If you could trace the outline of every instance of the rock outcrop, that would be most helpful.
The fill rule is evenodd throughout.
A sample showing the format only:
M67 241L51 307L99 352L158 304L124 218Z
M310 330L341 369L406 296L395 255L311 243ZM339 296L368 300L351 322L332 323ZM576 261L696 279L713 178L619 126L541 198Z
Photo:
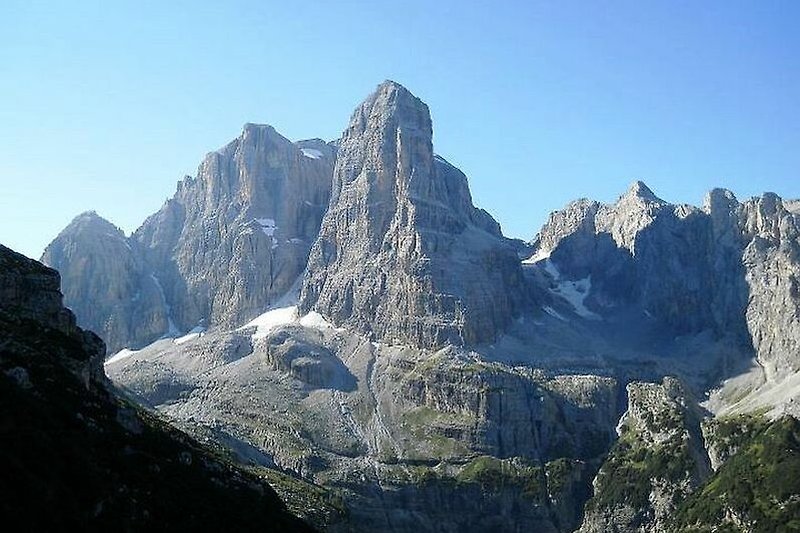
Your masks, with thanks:
M315 310L337 325L343 325L381 340L427 347L488 341L493 339L522 308L524 287L517 254L501 235L498 224L485 212L473 206L464 174L433 153L431 120L427 106L398 83L386 81L355 111L341 140L334 175L331 202L309 260L307 277L304 281L300 306L303 311Z
M316 236L329 199L331 175L335 150L321 141L291 142L266 125L246 124L240 137L219 150L208 154L198 169L197 177L182 180L175 195L132 236L145 250L146 256L157 272L172 307L175 322L185 331L201 322L225 326L240 325L261 312L290 289L305 268L308 252Z
M0 245L0 399L5 407L0 413L4 475L0 477L0 513L6 530L120 530L230 528L245 530L312 531L308 525L290 514L272 489L262 479L217 458L186 435L111 392L103 371L105 348L99 337L76 326L73 314L62 306L57 272Z
M759 198L751 199L735 207L738 212L738 222L743 235L744 249L742 257L750 296L746 311L747 327L752 338L759 362L764 368L768 380L778 380L800 371L800 216L785 207L782 199L775 194L769 193Z
M709 331L718 336L728 336L743 346L751 343L770 380L800 369L800 360L796 355L800 346L800 243L798 239L798 215L784 206L781 198L771 193L740 203L729 190L715 189L708 194L702 208L670 204L658 198L642 182L636 182L616 204L606 205L584 200L573 203L552 215L535 240L532 262L549 261L565 276L571 279L590 278L592 289L586 300L588 308L601 314L612 314L620 309L638 308L639 312L662 322L676 334L686 335Z
M175 335L195 327L239 325L257 315L291 289L305 269L307 258L329 200L335 147L317 139L292 143L267 125L247 124L238 138L221 149L206 155L195 176L179 181L176 193L128 239L120 230L91 212L78 216L49 246L41 260L62 271L67 302L76 311L80 323L103 334L112 353L124 347L139 348L165 335Z
M587 505L587 512L579 532L583 533L620 532L666 532L678 504L712 474L705 450L700 424L703 414L677 379L666 377L661 384L645 383L632 383L628 385L628 408L618 425L619 437L594 481L594 495Z

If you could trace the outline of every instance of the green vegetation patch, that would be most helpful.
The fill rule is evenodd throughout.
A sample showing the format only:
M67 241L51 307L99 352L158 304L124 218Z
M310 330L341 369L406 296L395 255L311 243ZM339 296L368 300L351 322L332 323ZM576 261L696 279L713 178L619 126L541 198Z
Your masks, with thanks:
M721 531L720 524L730 531L740 531L730 521L733 516L744 526L743 530L757 532L781 532L800 531L800 421L788 416L771 423L756 418L738 417L721 421L713 438L726 440L737 445L738 451L726 461L704 487L688 498L678 509L676 515L676 529L682 531Z
M476 483L486 490L495 492L507 488L515 488L521 490L525 497L536 502L545 502L547 498L547 482L544 469L539 465L530 463L520 460L503 460L488 456L480 456L467 464L456 476L456 482L464 484Z
M694 470L695 464L690 454L688 443L680 439L674 439L655 446L647 446L629 433L624 433L614 446L598 475L597 491L588 504L588 509L610 508L620 504L627 504L636 509L644 508L649 505L649 495L651 491L653 480L662 479L678 483Z

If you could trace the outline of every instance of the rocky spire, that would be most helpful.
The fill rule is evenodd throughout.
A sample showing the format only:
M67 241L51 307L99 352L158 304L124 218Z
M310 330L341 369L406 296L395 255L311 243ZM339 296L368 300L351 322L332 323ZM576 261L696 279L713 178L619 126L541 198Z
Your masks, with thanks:
M405 342L420 346L437 346L447 343L473 343L493 339L509 321L520 305L522 281L518 257L499 232L499 227L489 215L473 206L464 174L433 153L431 120L428 107L401 85L387 80L356 109L342 137L334 173L331 203L310 256L307 276L302 290L301 309L316 310L338 325L345 325L391 342Z
M660 203L665 203L663 200L656 196L654 192L641 180L636 180L631 184L626 192L619 201L636 199L640 201Z

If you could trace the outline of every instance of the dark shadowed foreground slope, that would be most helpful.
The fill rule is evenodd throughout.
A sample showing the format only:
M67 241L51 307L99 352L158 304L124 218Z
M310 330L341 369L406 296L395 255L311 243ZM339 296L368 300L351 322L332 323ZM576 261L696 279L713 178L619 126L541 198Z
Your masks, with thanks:
M77 328L72 313L62 307L57 273L0 245L0 448L0 527L4 530L143 530L175 528L179 530L212 530L311 531L310 527L287 512L282 502L265 482L212 455L187 436L110 393L102 367L105 348L101 340L92 333Z

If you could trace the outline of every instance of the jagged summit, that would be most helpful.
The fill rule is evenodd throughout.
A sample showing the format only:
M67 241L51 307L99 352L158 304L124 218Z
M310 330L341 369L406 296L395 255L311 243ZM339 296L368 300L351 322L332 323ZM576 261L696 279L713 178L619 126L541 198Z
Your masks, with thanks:
M378 85L373 93L373 96L379 94L385 93L386 94L397 93L405 97L410 98L422 105L426 105L422 101L403 85L393 80L387 79Z
M702 208L704 212L717 216L721 213L731 213L734 208L740 204L732 191L722 188L714 188L706 193L703 202Z
M655 194L642 180L635 180L629 187L625 194L620 198L620 202L630 199L638 199L647 202L660 203L664 204L666 202L657 196Z
M465 176L454 167L433 157L432 124L427 105L399 84L387 80L357 107L341 140L333 179L332 200L310 257L301 299L301 309L318 311L334 323L346 325L379 338L424 346L481 341L493 338L514 315L522 277L516 254L504 241L495 222L489 215L473 207Z
M115 234L117 233L124 236L123 231L107 219L100 215L94 210L87 210L76 216L65 228L61 233L70 232L74 232L100 229L109 231Z

